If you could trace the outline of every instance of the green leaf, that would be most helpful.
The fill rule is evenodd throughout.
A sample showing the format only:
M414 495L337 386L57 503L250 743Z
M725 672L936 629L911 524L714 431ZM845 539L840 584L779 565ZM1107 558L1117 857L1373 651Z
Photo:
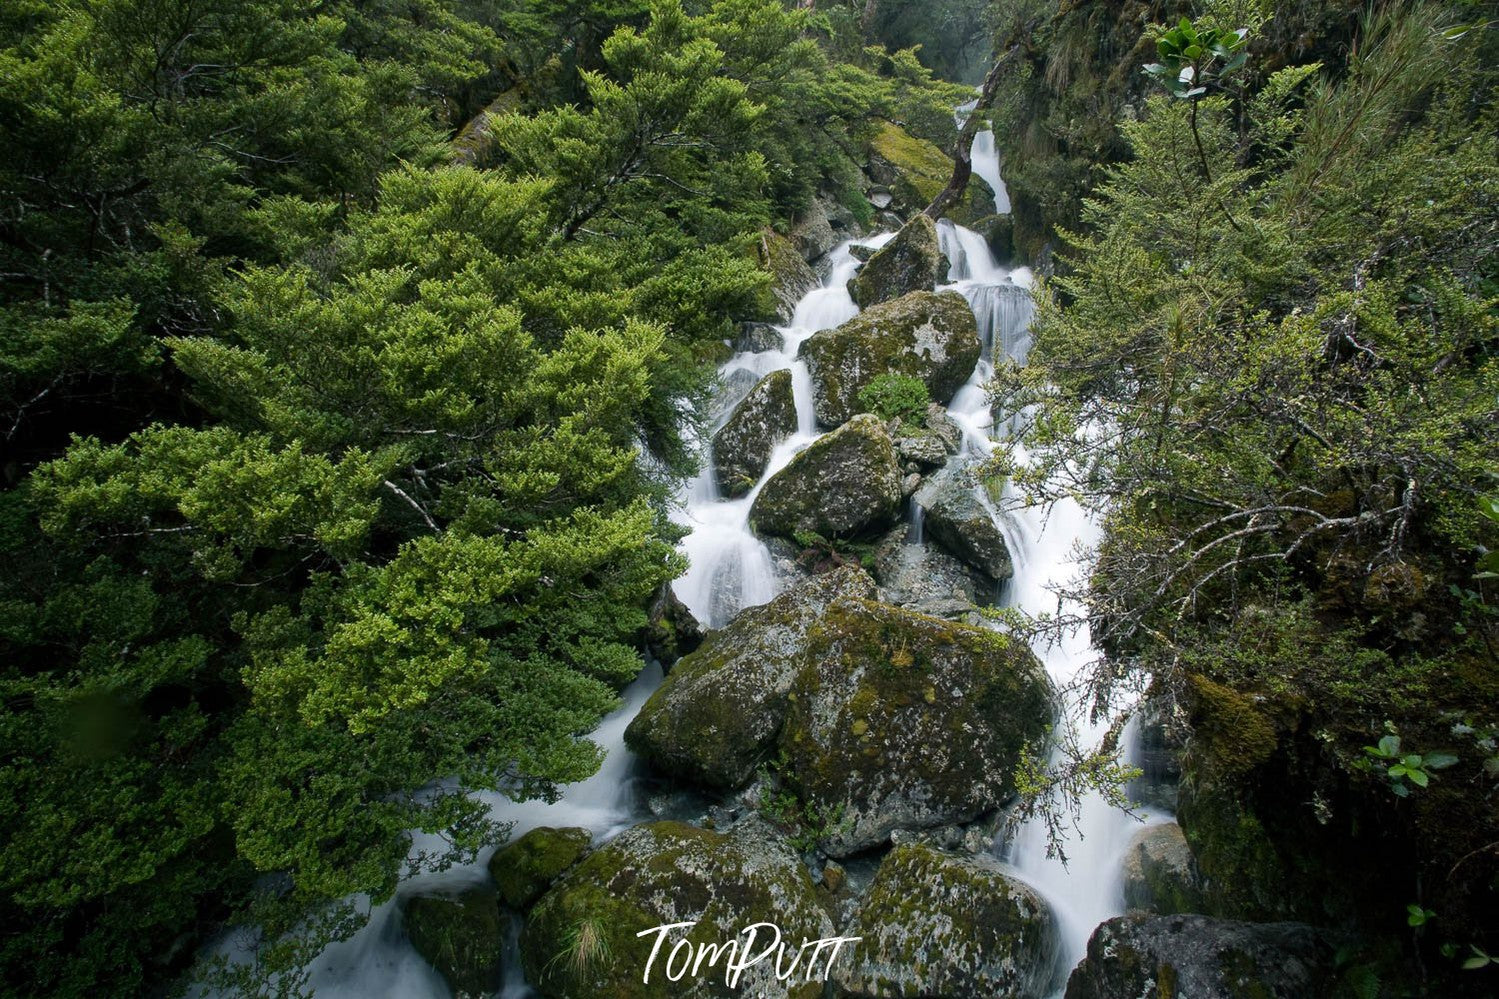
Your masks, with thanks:
M1409 776L1410 780L1417 786L1424 788L1429 785L1430 777L1425 771L1417 769L1410 771Z

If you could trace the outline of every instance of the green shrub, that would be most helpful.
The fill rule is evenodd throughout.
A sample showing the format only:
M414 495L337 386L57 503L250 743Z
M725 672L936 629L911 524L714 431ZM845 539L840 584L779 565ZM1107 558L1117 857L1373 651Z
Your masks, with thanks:
M884 419L900 419L904 424L923 425L930 398L926 385L920 379L910 376L890 373L878 376L860 392L858 398L865 411L872 412Z

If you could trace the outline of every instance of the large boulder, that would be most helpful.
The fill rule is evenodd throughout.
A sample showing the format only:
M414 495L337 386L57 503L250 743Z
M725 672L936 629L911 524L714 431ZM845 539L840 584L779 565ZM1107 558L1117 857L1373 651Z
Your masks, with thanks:
M894 445L884 426L874 415L863 414L821 438L801 452L763 486L751 508L750 521L756 532L791 537L800 532L812 532L829 538L867 535L890 525L896 518L902 497L900 471Z
M790 709L780 740L788 772L810 809L834 818L820 844L829 856L844 856L885 843L895 829L919 829L967 821L998 806L1011 794L1013 769L1026 743L1042 738L1052 715L1049 685L1039 662L1024 644L987 629L958 624L863 599L843 598L831 603L807 635L805 664L790 693Z
M801 665L807 632L833 600L843 596L871 598L875 592L874 581L858 567L845 567L812 578L784 592L766 604L744 610L727 627L709 633L697 651L681 660L629 725L624 736L628 746L664 772L713 788L732 789L748 783L775 743L787 710L787 696Z
M961 856L918 843L896 846L883 861L844 933L864 939L835 970L835 982L850 995L862 997L942 996L951 999L1021 999L1045 994L1052 975L1052 953L1056 930L1049 907L1032 889L1005 875L995 860L987 856Z
M712 437L716 480L723 495L732 498L746 494L763 474L776 445L796 431L798 423L790 369L781 369L768 374L754 386L724 424Z
M954 164L950 156L932 142L917 137L892 123L885 123L870 141L869 176L880 186L880 196L871 191L871 203L878 208L888 207L902 216L924 211L946 187L952 177ZM959 224L970 226L996 211L994 194L981 179L974 177L970 181L963 197L948 209L946 216Z
M873 552L873 572L880 586L880 599L884 602L941 618L960 618L974 610L977 605L991 604L995 595L996 584L934 546L908 541L909 527L902 524L880 540Z
M1206 902L1190 849L1179 825L1173 821L1145 827L1136 833L1127 849L1123 866L1123 887L1127 907L1161 915L1205 911Z
M756 249L760 268L770 274L770 284L760 304L758 319L767 319L785 323L792 319L797 305L806 294L820 286L821 282L792 241L770 229L765 229Z
M401 909L405 932L414 949L445 979L457 999L479 999L493 994L500 986L503 972L502 959L508 922L503 920L495 890L492 886L471 886L458 894L423 894L406 898Z
M726 987L726 966L733 954L707 955L698 967L669 982L665 966L675 947L685 940L694 951L685 955L691 961L702 945L743 944L747 926L772 921L780 930L787 952L784 967L804 941L834 937L832 921L820 906L811 877L787 843L766 824L754 818L723 834L675 822L657 822L631 828L573 868L531 910L520 943L527 980L547 999L644 999L658 997L689 998L734 995L815 999L823 994L823 983L797 974L784 981L776 978L775 955L745 970L733 991ZM752 951L759 955L773 940L770 929L759 930ZM676 923L692 923L690 927L649 932ZM679 953L673 971L683 971Z
M882 374L904 374L924 381L932 399L946 404L971 376L982 350L975 318L965 298L955 292L917 291L867 310L841 326L815 334L804 341L800 350L812 376L814 409L819 423L830 428L841 424L863 409L859 393Z
M1300 923L1246 923L1194 915L1153 916L1133 915L1112 919L1100 925L1089 940L1086 959L1071 973L1065 999L1115 999L1139 996L1169 996L1196 999L1303 999L1334 994L1335 945L1324 932Z
M759 382L760 378L751 369L744 367L737 367L724 374L720 375L716 380L708 407L709 419L712 425L719 425L729 417L738 405Z
M927 535L954 556L993 579L1002 580L1013 576L1013 565L1006 542L989 509L981 502L966 472L950 465L947 469L930 477L916 493L914 500L924 511L924 528Z
M491 858L488 868L504 903L512 909L522 911L530 907L560 875L583 857L591 847L592 835L586 828L555 828L543 826L533 829L500 849Z
M947 266L940 249L938 232L934 222L924 214L917 214L891 241L872 255L849 284L849 292L861 309L899 298L913 291L930 290L946 277Z

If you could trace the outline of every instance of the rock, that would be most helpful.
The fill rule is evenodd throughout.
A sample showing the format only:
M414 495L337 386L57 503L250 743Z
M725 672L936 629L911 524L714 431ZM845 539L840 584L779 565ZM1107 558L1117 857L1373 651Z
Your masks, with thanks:
M692 612L676 596L668 582L658 589L648 610L648 622L641 639L647 652L668 669L683 656L695 650L702 641L702 629Z
M933 401L946 404L971 376L982 349L974 316L965 298L954 292L919 291L868 309L841 326L814 334L802 343L801 356L807 361L813 384L814 407L819 424L831 428L841 424L863 409L858 396L879 375L895 372L923 380Z
M942 618L960 618L978 605L991 603L996 590L995 584L941 550L926 544L908 542L909 527L902 525L884 536L873 552L873 572L880 586L880 599L887 603Z
M402 909L405 932L413 947L447 982L457 999L477 999L491 995L501 984L503 951L506 933L495 890L486 885L470 887L458 895L416 895L405 899Z
M811 531L828 538L845 538L871 534L894 522L901 502L900 471L892 441L877 418L867 414L854 418L800 452L762 487L751 509L750 522L756 532L790 537L799 532Z
M952 467L928 478L912 500L923 508L925 530L928 536L953 555L995 580L1008 579L1013 573L1013 566L1005 540L989 511L978 499L964 472Z
M966 821L998 806L1011 793L1013 768L1025 744L1042 736L1052 715L1049 685L1041 666L1027 647L994 631L962 625L857 598L841 598L831 603L807 635L805 663L789 694L791 705L780 740L790 778L816 813L837 817L819 844L829 856L840 857L884 843L895 828L918 829Z
M783 323L790 321L794 314L797 303L809 292L822 284L818 277L790 240L769 229L765 229L758 246L758 260L761 268L771 275L771 284L759 308L759 319L773 319Z
M715 473L720 490L725 497L734 498L749 492L764 472L775 446L796 431L798 423L790 370L782 369L765 376L749 392L712 439Z
M711 425L717 426L729 417L737 406L760 381L760 377L748 368L736 367L726 374L718 377L709 406L709 416Z
M902 462L911 462L924 471L939 468L946 464L949 453L943 440L934 433L924 432L904 433L896 439L897 452Z
M873 598L876 584L862 569L847 567L817 576L782 593L766 604L744 610L727 627L709 633L697 651L681 660L626 729L625 740L629 747L665 773L715 788L732 790L748 783L777 740L785 716L788 694L801 667L807 632L833 600L843 596Z
M775 352L783 351L785 345L784 336L775 325L763 322L745 322L740 324L740 335L737 346L738 351L754 353Z
M864 939L835 970L835 983L849 994L862 997L942 996L948 999L1019 999L1047 994L1052 971L1051 954L1056 931L1050 908L1032 889L1006 876L991 857L953 855L922 844L896 846L885 858L844 934Z
M820 200L814 200L807 210L791 229L789 238L803 258L809 262L819 259L838 244L839 240L829 217L826 204Z
M884 210L890 207L893 201L893 194L888 189L880 187L875 187L870 190L868 197L870 204L877 210Z
M949 454L957 454L961 448L963 436L962 430L948 414L942 405L932 402L928 407L927 414L924 422L927 430L941 440Z
M902 499L907 499L914 495L921 485L922 477L919 473L913 472L908 474L902 479L901 488Z
M771 920L781 929L790 960L803 941L833 937L833 923L819 905L811 877L787 843L764 822L751 818L726 835L670 821L632 827L569 871L533 908L520 940L527 980L547 999L645 999L649 997L696 999L726 995L724 956L675 982L667 981L664 964L678 942L719 945L738 939L750 925ZM777 981L773 958L745 970L734 995L816 999L824 993L822 981L807 982L801 974ZM649 961L659 935L636 936L644 931L684 921L697 924L688 930L667 931L654 964ZM769 930L762 931L753 945L757 954L770 942Z
M893 300L915 291L930 291L948 271L940 249L938 233L934 222L924 214L917 214L895 237L871 257L849 283L849 290L856 303L862 308Z
M834 861L828 861L824 866L821 873L822 886L829 892L836 895L847 885L847 873L843 866Z
M1117 999L1128 996L1176 996L1194 999L1300 999L1334 994L1335 946L1322 931L1300 923L1245 923L1194 915L1153 916L1131 915L1108 920L1096 929L1089 941L1085 960L1070 974L1065 999Z
M863 244L851 244L849 248L850 255L862 262L867 262L878 252L878 248Z
M1180 826L1173 821L1147 827L1136 832L1127 850L1123 866L1124 899L1128 907L1159 915L1167 915L1205 911L1205 900L1191 852Z
M898 213L921 212L934 201L951 179L953 168L952 159L933 143L913 136L897 125L886 122L870 141L870 176L876 183L888 189L892 196L891 208Z
M512 909L523 911L531 906L561 874L582 858L591 846L592 834L584 828L555 828L542 826L534 829L498 850L491 858L488 867L498 889L500 899Z

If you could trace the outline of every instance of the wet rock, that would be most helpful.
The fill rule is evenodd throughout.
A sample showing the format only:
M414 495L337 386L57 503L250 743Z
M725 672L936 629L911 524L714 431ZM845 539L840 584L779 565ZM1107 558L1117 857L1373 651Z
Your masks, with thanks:
M861 244L852 244L849 248L850 255L862 262L867 262L879 251L877 247Z
M810 291L820 286L821 282L792 241L768 228L763 231L758 250L760 267L771 274L771 286L758 311L762 314L754 318L775 320L782 323L789 322L794 314L796 305Z
M933 433L926 432L904 433L896 439L897 452L902 462L910 462L922 470L930 470L943 467L950 455L942 439Z
M739 351L754 353L775 352L783 350L785 345L784 334L773 324L761 322L745 322L740 324L740 335L737 345Z
M491 858L488 867L498 889L500 899L513 910L522 911L530 907L560 875L583 857L591 847L592 835L587 829L538 827L498 850Z
M648 610L648 622L641 639L647 652L668 669L683 656L695 650L702 641L702 628L688 607L677 598L669 582L658 589Z
M798 422L793 392L791 371L782 369L765 376L752 388L725 423L712 437L715 473L720 490L725 497L733 498L748 493L763 474L776 445L796 431Z
M495 992L501 983L506 924L502 919L497 894L491 886L473 886L454 895L427 894L408 897L402 907L405 932L413 947L447 982L457 999L479 999Z
M870 140L869 172L872 179L889 190L892 196L891 207L898 213L922 212L944 188L952 176L953 164L951 158L933 143L916 137L893 123L885 123Z
M674 983L666 978L664 962L677 941L719 945L738 938L752 924L773 919L793 955L803 940L832 937L836 931L820 905L811 877L784 839L759 819L749 819L725 834L669 821L633 827L570 870L532 909L520 942L527 978L546 999L681 997L688 999L726 995L724 959ZM818 999L824 990L821 982L807 983L801 974L779 982L772 959L749 968L739 981L737 995ZM697 924L689 930L669 931L645 979L656 935L636 936L641 931L684 921ZM769 942L767 930L755 942L756 953Z
M662 772L713 788L732 789L748 784L776 741L786 713L787 696L800 669L807 632L831 602L841 596L874 597L875 582L859 568L845 567L810 579L778 595L767 604L744 610L727 627L708 633L698 651L682 659L626 729L625 742Z
M1070 974L1065 999L1116 999L1127 996L1176 996L1194 999L1302 999L1333 994L1335 946L1322 931L1300 923L1246 923L1194 915L1153 916L1131 915L1109 920L1098 927L1089 940L1086 959Z
M888 526L896 517L901 499L901 477L893 443L877 418L867 413L848 422L799 453L760 490L751 509L750 522L756 532L790 537L800 532L813 532L829 539L865 536Z
M709 407L709 418L712 425L717 426L730 416L737 406L760 381L760 377L748 368L737 367L718 378Z
M839 240L828 214L826 204L820 200L814 200L807 210L791 229L789 237L795 247L806 261L814 261L822 257L838 244Z
M902 479L901 488L901 493L903 498L910 498L920 487L922 480L922 476L918 473L913 471L909 473Z
M1003 580L1013 575L1013 564L1005 541L989 510L978 498L966 472L952 467L927 479L912 501L923 507L925 529L928 536L951 554L995 580Z
M888 243L871 257L849 283L849 292L862 309L893 300L915 291L929 291L945 276L947 268L941 252L935 223L924 214L918 214Z
M927 414L924 423L927 431L939 439L949 454L957 454L961 448L963 436L962 430L948 414L942 405L933 403L928 406Z
M1190 849L1179 825L1169 822L1142 828L1134 836L1127 850L1123 866L1124 897L1127 907L1161 915L1167 915L1205 911L1206 902Z
M979 605L992 602L995 584L941 550L929 545L908 542L909 528L903 525L893 530L880 541L873 553L873 572L880 585L880 597L884 602L934 616L951 619L961 617Z
M791 688L790 707L780 741L793 782L816 813L836 817L819 844L829 856L839 857L884 843L895 828L918 829L968 821L998 806L1011 792L1013 767L1026 743L1041 736L1051 717L1049 685L1041 666L1027 647L994 631L962 625L867 600L844 598L831 602L807 635L805 665Z
M919 291L868 309L838 328L815 334L802 343L801 355L807 362L813 382L813 402L819 424L835 428L863 408L858 396L878 375L901 374L921 379L933 399L946 404L971 375L982 351L976 321L966 299L954 292Z
M862 997L942 996L951 999L1014 999L1044 995L1052 972L1051 952L1056 931L1049 907L1032 889L1006 876L993 858L956 855L921 844L896 846L884 860L845 932L864 939L835 970L836 984L850 995Z

